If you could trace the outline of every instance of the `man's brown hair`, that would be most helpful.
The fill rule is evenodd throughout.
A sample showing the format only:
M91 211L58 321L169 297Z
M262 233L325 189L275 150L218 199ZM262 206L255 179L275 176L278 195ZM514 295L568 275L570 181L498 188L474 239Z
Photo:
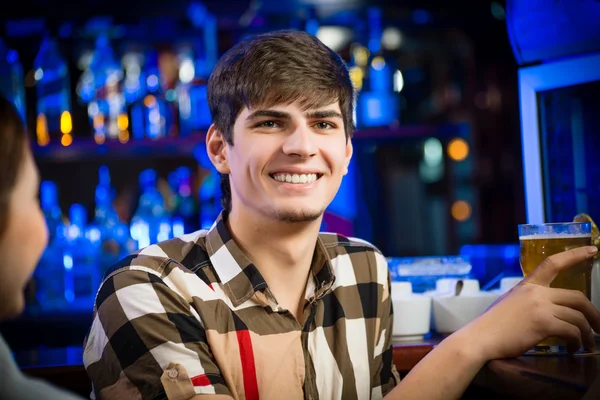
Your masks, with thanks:
M251 37L237 44L224 54L217 64L208 81L208 101L213 122L217 130L229 144L233 146L233 128L236 118L244 108L270 107L280 104L286 105L295 103L305 110L318 108L338 101L342 113L346 137L350 138L354 130L353 116L354 102L354 92L347 68L343 60L334 52L312 35L299 31L281 30ZM222 207L227 211L231 211L231 192L228 174L221 174Z

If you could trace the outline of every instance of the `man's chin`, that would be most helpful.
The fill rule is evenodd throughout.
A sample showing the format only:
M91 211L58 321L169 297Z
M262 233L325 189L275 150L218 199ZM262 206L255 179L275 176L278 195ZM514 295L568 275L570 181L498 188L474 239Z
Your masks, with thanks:
M322 217L324 210L302 210L278 209L280 210L275 210L274 214L275 218L281 221L291 223L306 223L315 221Z

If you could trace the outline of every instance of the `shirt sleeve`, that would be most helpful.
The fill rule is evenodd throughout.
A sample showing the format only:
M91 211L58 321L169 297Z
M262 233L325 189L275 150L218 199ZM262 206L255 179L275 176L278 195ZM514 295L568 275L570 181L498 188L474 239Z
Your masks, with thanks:
M400 381L399 375L393 361L392 331L393 329L393 310L391 298L391 282L389 270L385 257L377 252L375 257L377 264L378 281L382 284L379 296L378 317L380 322L376 334L378 339L374 353L373 384L372 395L372 399L380 399L392 390Z
M123 270L110 276L103 282L96 299L96 310L92 326L84 345L84 364L93 386L93 393L96 399L187 399L196 394L218 394L231 395L224 381L207 342L204 328L199 315L184 298L168 287L156 272L143 268Z

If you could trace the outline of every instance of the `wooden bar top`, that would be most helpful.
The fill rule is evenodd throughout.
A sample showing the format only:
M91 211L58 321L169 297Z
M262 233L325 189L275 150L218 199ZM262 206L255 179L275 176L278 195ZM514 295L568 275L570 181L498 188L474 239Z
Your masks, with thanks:
M493 360L486 364L472 382L472 386L481 388L502 398L521 399L600 399L600 353L593 355L579 355L573 356L525 355L515 359ZM443 337L435 336L421 341L401 342L394 342L393 359L398 371L402 374L409 372L421 359L443 340ZM599 341L596 346L600 348Z
M420 340L400 341L392 339L393 349L393 361L397 369L400 373L402 375L407 373L431 351L443 338L442 336L428 336L424 339Z
M579 355L575 356L522 356L516 359L495 360L488 363L475 378L472 384L492 390L496 393L516 399L600 399L600 355Z

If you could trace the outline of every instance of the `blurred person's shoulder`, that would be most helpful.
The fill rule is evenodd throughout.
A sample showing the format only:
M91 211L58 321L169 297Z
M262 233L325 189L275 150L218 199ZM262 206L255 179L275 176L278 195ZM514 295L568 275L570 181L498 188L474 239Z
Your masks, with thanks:
M39 379L29 377L23 374L14 360L10 349L0 333L0 382L3 382L0 386L0 399L6 399L37 400L42 399L79 400L83 399L74 394Z

